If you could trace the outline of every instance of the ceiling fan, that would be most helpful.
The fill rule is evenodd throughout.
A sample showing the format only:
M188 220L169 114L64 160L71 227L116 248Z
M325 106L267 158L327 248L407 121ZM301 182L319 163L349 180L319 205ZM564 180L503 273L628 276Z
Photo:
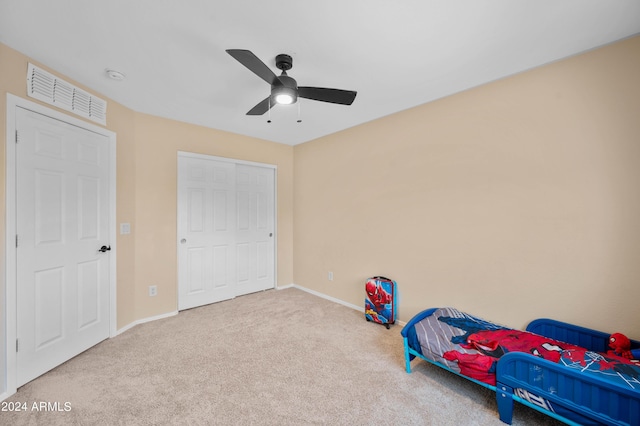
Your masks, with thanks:
M268 111L276 104L286 105L296 103L298 97L320 101L351 106L358 92L338 89L314 87L298 86L296 80L286 74L292 67L292 56L285 54L276 55L276 67L283 72L278 77L270 68L249 50L235 49L229 49L225 51L258 76L271 85L271 94L248 111L246 115L261 115Z

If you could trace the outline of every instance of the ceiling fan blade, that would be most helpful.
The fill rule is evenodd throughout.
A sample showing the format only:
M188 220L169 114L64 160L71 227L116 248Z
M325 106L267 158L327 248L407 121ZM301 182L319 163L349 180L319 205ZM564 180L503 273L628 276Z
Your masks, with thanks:
M351 105L356 97L357 92L337 89L313 87L298 87L298 96L304 98L320 101L346 105Z
M268 111L272 105L270 101L270 96L260 102L256 105L249 111L248 111L246 115L262 115Z
M225 51L255 74L271 85L279 85L281 84L279 79L273 71L249 50L237 49L228 49Z

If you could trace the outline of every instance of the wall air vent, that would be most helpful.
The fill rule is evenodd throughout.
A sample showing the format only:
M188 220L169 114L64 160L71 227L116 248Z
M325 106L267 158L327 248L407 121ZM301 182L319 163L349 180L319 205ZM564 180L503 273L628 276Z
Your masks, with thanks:
M107 104L105 100L98 98L75 86L59 78L48 72L29 63L27 77L27 92L28 96L71 112L106 126L106 112Z

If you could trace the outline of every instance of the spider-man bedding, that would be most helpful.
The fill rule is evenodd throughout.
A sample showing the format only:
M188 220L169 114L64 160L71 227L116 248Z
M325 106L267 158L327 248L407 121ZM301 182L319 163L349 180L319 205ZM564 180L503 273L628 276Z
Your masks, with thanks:
M528 328L531 332L510 329L450 308L435 308L421 312L402 329L405 343L406 368L410 373L410 361L416 356L470 379L497 392L500 419L510 424L513 404L515 400L566 422L578 422L582 424L640 424L640 365L627 359L606 354L608 334L551 320L536 320ZM640 343L632 341L633 347L640 347Z

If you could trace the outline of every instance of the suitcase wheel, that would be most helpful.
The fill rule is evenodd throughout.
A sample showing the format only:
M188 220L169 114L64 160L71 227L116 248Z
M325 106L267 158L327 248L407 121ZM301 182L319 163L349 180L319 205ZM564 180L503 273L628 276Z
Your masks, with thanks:
M389 323L385 323L385 325L386 329L390 329L390 327Z

